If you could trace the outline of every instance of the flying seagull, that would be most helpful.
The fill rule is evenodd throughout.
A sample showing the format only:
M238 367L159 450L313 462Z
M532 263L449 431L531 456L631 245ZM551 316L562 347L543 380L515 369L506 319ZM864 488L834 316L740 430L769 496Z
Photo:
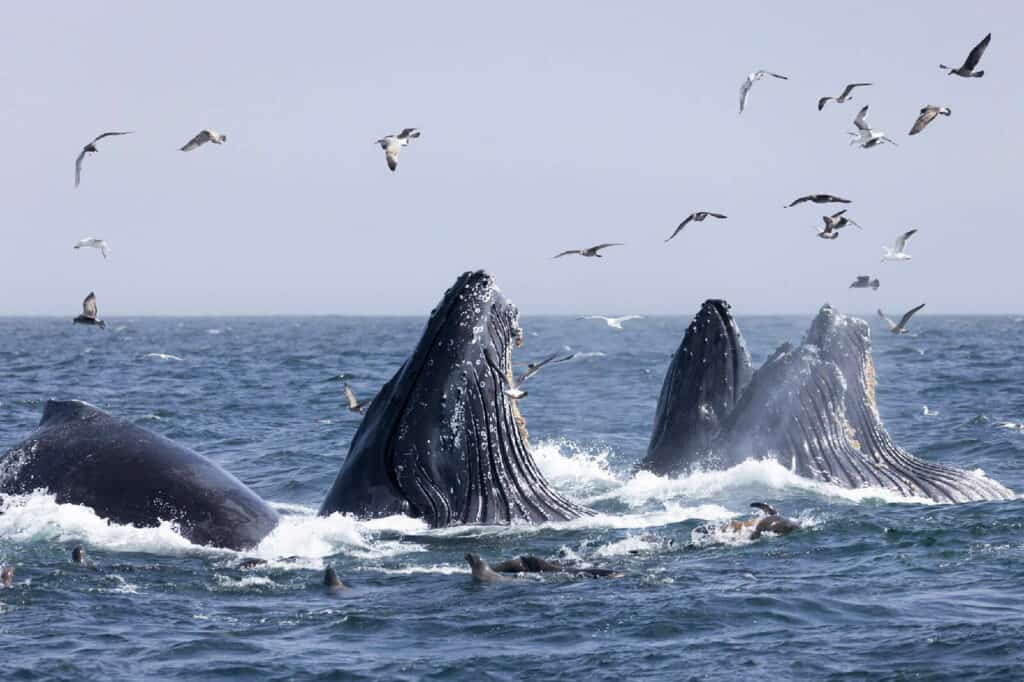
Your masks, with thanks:
M869 106L865 105L859 112L854 121L857 131L848 133L856 138L851 141L851 145L856 144L865 149L873 147L885 142L898 146L893 140L887 137L883 131L870 128L867 124L866 119Z
M868 275L859 275L849 288L870 288L876 291L880 286L880 282L878 278L872 278Z
M421 133L417 128L406 128L396 135L388 135L376 141L375 144L379 144L384 151L389 169L392 171L396 171L398 160L398 155L401 148L408 145L411 139L420 137Z
M974 70L989 44L991 39L991 33L989 33L972 49L961 67L955 68L940 64L940 68L947 70L950 75L957 75L963 77L972 77L979 78L984 76L984 70L974 71Z
M920 304L905 313L898 324L894 322L885 315L881 309L877 310L878 315L887 323L890 332L894 334L903 334L908 333L906 326L912 317L926 305Z
M829 216L822 216L824 226L817 234L820 238L833 240L838 238L840 229L850 224L854 225L861 229L858 223L848 218L844 215L848 209L843 209Z
M79 187L83 160L87 153L94 153L98 151L96 144L99 140L109 136L117 136L129 134L135 131L112 131L103 133L95 138L89 143L83 147L75 162L75 187Z
M203 129L179 150L186 152L191 151L209 142L220 145L225 142L227 138L226 134L222 134L209 129Z
M92 237L88 237L82 239L72 247L76 250L84 247L89 248L96 248L100 250L104 258L108 256L111 250L107 242L101 239Z
M601 250L612 246L625 245L622 243L604 243L587 248L574 250L566 250L552 257L553 259L563 257L561 256L576 254L586 257L596 257L600 258L604 257L598 252Z
M844 215L848 209L844 209L829 216L822 216L826 229L833 230L838 230L848 225L853 225L861 229L863 228L853 220Z
M728 217L722 214L706 211L697 211L686 217L677 227L670 237L665 240L667 242L674 238L690 221L703 222L706 218L711 217L718 219L725 219Z
M763 70L759 70L749 74L741 86L740 91L740 113L743 112L749 91L755 82L762 79L767 75L780 79L788 79L788 77L783 75Z
M824 203L842 203L846 204L851 203L851 200L828 194L813 194L800 197L791 202L787 207L792 207L808 201L819 204Z
M498 373L506 387L503 392L511 399L516 400L526 397L528 393L521 389L522 384L545 366L551 364L556 364L568 361L575 357L575 353L559 357L560 352L555 352L540 362L528 364L526 371L516 378L510 380L500 368L497 362L492 349L488 347L485 352L485 356L489 363Z
M73 323L77 324L94 325L99 327L105 330L105 322L97 318L98 312L95 293L90 292L83 302L83 313L74 318Z
M366 400L361 402L357 400L349 384L345 383L343 388L347 402L347 407L349 411L360 414L364 414L365 407L373 400Z
M939 107L932 105L928 105L920 110L920 114L908 135L914 135L919 133L939 115L950 116L952 110L948 107Z
M628 315L620 317L609 317L598 315L592 315L588 316L583 316L576 318L579 320L604 320L608 326L614 329L621 330L623 329L622 323L630 320L643 319L643 316L639 315Z
M839 97L832 97L828 96L819 98L818 103L818 110L821 111L826 103L831 100L833 100L837 103L844 103L852 98L852 92L855 88L873 85L870 83L852 83L847 85Z
M897 240L892 247L883 246L884 254L881 260L882 262L889 261L896 261L909 260L913 257L904 252L908 241L917 231L917 229L912 229L902 234Z

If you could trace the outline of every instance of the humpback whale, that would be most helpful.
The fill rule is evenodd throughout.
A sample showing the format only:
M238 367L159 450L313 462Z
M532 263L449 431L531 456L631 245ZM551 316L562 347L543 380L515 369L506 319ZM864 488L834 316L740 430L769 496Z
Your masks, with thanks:
M243 483L209 459L170 440L82 401L47 401L38 427L22 442L0 456L0 494L26 494L41 488L55 495L57 502L89 506L100 516L118 523L144 527L156 527L163 521L173 522L184 537L196 544L238 549L253 547L277 525L278 514Z
M538 469L530 451L527 431L516 401L509 398L503 388L512 380L512 347L522 345L523 334L518 321L518 311L498 289L491 274L480 271L463 273L432 312L414 352L372 401L351 443L349 453L319 511L323 517L339 511L366 518L402 514L424 519L432 528L464 524L503 524L568 520L592 513L554 491Z
M696 466L725 469L751 457L771 457L801 476L849 488L876 486L910 497L921 497L945 503L1012 498L1013 492L998 483L975 473L923 460L898 447L883 426L875 398L876 375L871 353L870 330L866 321L842 315L826 304L816 316L800 347L784 344L754 373L740 331L725 301L707 300L688 328L666 374L648 452L640 467L661 474L681 473Z

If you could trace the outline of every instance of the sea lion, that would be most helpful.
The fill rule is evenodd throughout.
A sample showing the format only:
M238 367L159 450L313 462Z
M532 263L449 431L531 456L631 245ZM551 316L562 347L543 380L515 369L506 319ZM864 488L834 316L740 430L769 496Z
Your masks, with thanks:
M521 556L495 564L492 568L494 572L501 573L564 573L572 575L583 575L594 578L605 577L623 577L622 573L610 569L598 568L581 568L570 566L564 566L558 562L553 562L534 555L521 555Z
M749 506L764 512L764 516L755 518L728 522L718 526L705 524L693 529L696 534L707 536L716 533L730 533L737 534L749 532L749 539L754 540L759 539L766 531L779 535L784 535L800 528L799 522L782 516L770 505L764 502L754 502ZM690 547L697 547L691 543Z
M473 579L478 582L497 582L511 580L511 578L496 573L478 554L472 553L466 553L464 558L470 564Z
M325 571L323 582L326 589L329 593L335 593L347 590L348 588L340 579L332 565L328 565Z
M93 563L87 558L84 548L80 545L73 548L71 555L71 559L73 563L86 567L91 568L93 567Z

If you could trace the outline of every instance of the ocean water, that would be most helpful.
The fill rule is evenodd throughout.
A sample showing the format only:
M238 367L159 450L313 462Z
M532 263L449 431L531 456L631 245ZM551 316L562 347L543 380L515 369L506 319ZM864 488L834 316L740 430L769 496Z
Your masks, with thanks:
M426 318L112 318L106 333L51 319L0 319L0 449L15 444L35 427L46 398L81 398L193 448L225 466L281 511L284 523L258 547L243 553L193 546L167 526L148 530L109 524L86 508L59 504L43 493L5 499L0 516L0 562L17 565L14 588L0 591L0 679L181 679L468 679L1024 679L1024 500L945 506L898 499L882 490L846 490L802 480L774 462L748 461L730 470L698 472L675 479L632 472L646 448L663 374L689 320L680 316L633 321L619 333L595 321L523 317L527 343L514 356L524 362L568 346L578 359L537 375L522 405L538 464L557 488L601 513L566 525L432 529L405 517L364 521L314 515L343 460L360 417L342 409L342 381L367 398L390 377L415 345ZM1020 493L1024 486L1024 319L918 316L912 334L898 338L874 329L880 412L896 442L919 456L984 472ZM474 585L462 556L469 550L493 561L523 553L567 556L624 572L620 579L530 578L498 584ZM792 535L749 541L730 539L687 550L693 529L701 523L747 517L753 500L767 500L805 525ZM738 319L757 365L782 341L798 341L813 315ZM319 582L329 562L352 589L338 596L325 593ZM85 545L96 569L73 566L68 557L75 544ZM251 570L240 565L249 556L267 560Z

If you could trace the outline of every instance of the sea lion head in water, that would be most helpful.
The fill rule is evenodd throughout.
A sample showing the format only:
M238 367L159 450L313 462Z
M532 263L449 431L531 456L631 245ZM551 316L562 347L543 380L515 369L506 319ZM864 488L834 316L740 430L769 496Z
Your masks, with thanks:
M715 526L708 524L696 527L693 532L703 536L709 536L716 532L740 534L750 532L749 539L754 540L759 539L766 531L778 535L784 535L800 528L800 524L796 521L782 516L770 504L763 502L753 502L750 506L765 513L762 517L729 522L719 526Z
M86 566L91 565L91 562L87 559L85 551L82 546L77 546L73 548L71 556L72 562L76 564Z
M334 593L349 589L340 579L332 565L328 565L325 571L323 583L328 592Z
M14 571L14 566L4 566L0 572L0 586L5 587L11 587L13 583Z
M464 557L471 567L472 576L475 581L482 582L495 582L509 580L509 578L498 574L477 554L473 553L466 553Z
M794 520L783 517L769 504L762 502L753 502L750 506L764 512L765 516L757 520L751 535L752 540L757 539L765 532L770 532L777 535L782 535L787 534L799 528L800 524Z

